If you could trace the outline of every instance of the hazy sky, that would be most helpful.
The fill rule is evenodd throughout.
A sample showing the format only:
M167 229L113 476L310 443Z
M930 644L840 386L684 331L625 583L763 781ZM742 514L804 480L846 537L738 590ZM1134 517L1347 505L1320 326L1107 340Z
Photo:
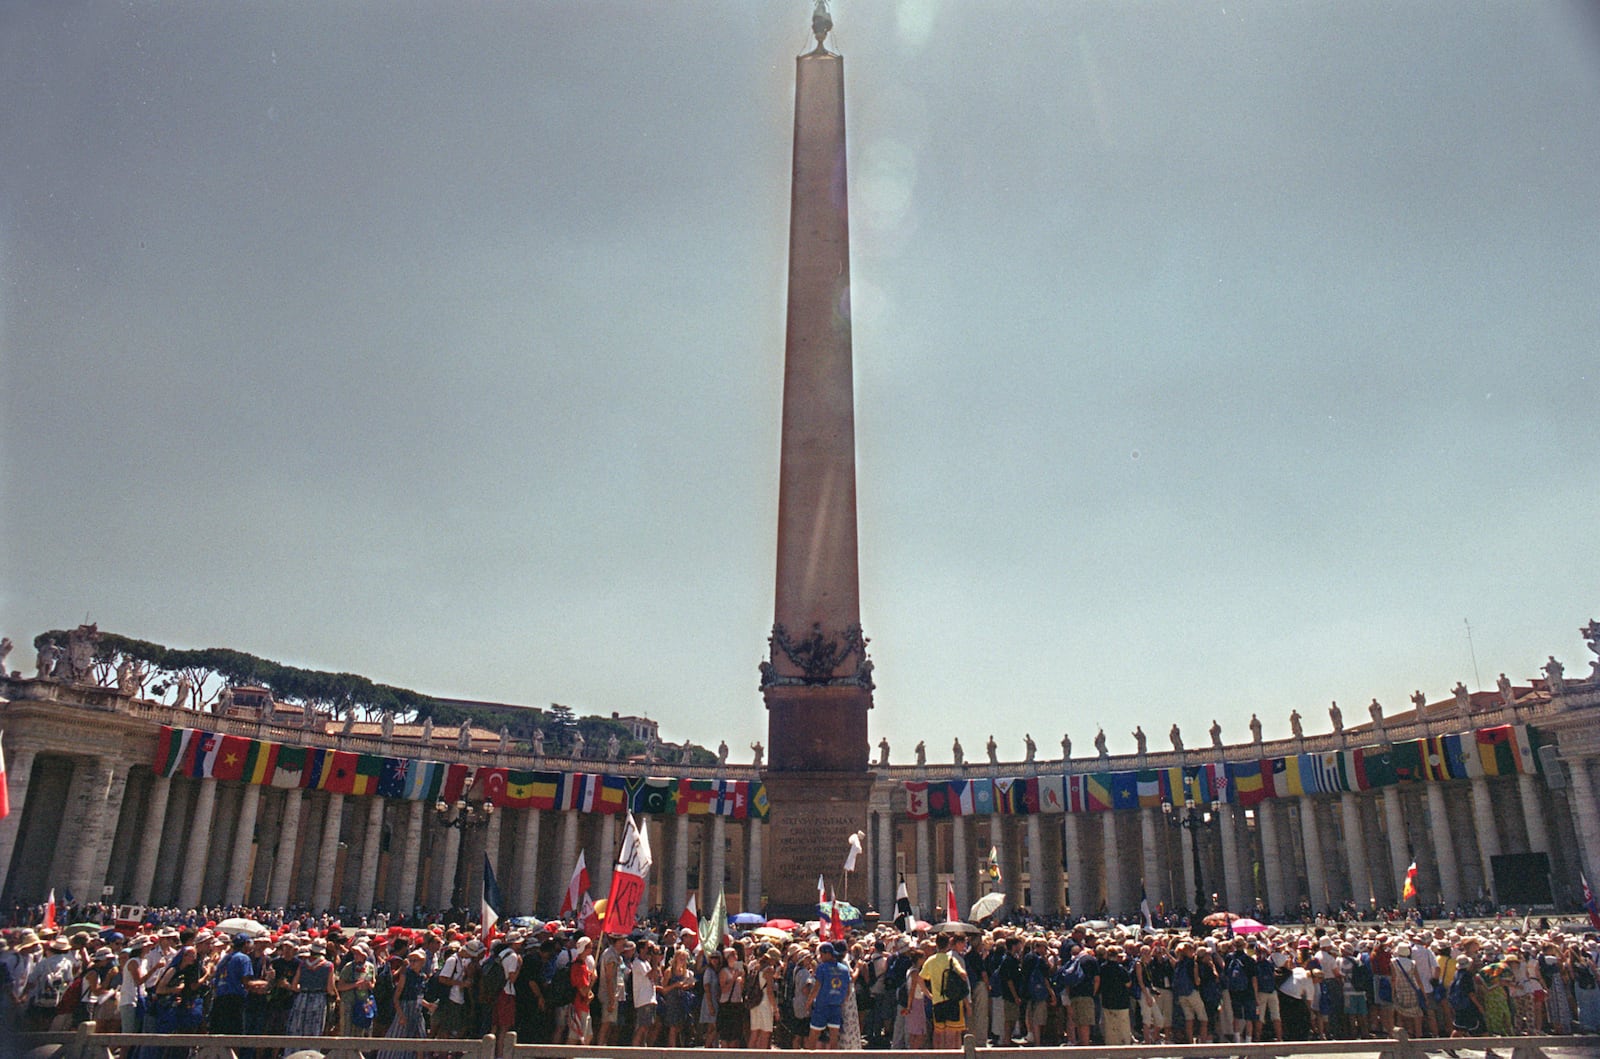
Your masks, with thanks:
M1443 698L1458 678L1477 687L1464 621L1470 619L1481 681L1532 678L1549 653L1586 672L1578 626L1599 615L1600 20L1581 2L837 2L834 47L847 57L863 614L879 684L871 726L904 761L919 737L943 760L955 735L975 752L992 730L1013 758L1027 730L1050 752L1067 730L1082 749L1103 723L1117 752L1177 721L1195 742L1214 716L1238 740L1252 710L1279 736L1296 707L1321 731L1331 698L1356 717L1373 696L1399 711L1414 687ZM794 56L809 44L807 0L676 3L18 3L0 7L0 626L31 673L33 635L80 622L176 646L224 646L445 695L651 715L669 739L766 738L758 681L772 601Z

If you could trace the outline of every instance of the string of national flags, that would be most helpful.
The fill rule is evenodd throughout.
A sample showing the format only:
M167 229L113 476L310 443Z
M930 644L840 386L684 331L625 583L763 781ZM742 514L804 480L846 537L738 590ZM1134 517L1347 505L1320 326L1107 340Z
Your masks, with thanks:
M1455 780L1544 772L1538 749L1548 741L1543 732L1523 723L1453 734L1336 751L1162 768L1001 778L991 777L905 782L909 816L914 819L993 814L1077 813L1158 807L1167 804L1227 802L1251 808L1270 798L1370 790L1410 782Z
M765 784L758 780L623 776L591 772L529 770L395 757L270 742L237 735L163 726L158 737L154 766L156 775L238 781L260 785L412 800L453 802L462 798L483 799L499 808L566 810L607 814L674 815L711 815L737 819L766 819L770 808Z

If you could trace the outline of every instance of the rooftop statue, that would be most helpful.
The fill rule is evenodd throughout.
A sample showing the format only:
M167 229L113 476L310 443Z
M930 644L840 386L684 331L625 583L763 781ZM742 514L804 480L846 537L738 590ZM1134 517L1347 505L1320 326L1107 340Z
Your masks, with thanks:
M1072 755L1072 742L1070 734L1064 734L1061 741L1063 760L1069 760Z
M1035 761L1037 750L1036 744L1029 733L1025 733L1025 762L1031 763Z
M620 752L620 740L616 733L612 732L608 737L606 745L606 756L607 760L617 760Z
M1516 702L1516 698L1512 683L1503 671L1497 679L1497 688L1504 704L1509 707L1513 707Z
M1564 677L1564 666L1551 655L1543 668L1546 675L1548 685L1553 695L1560 696L1565 692Z
M458 729L457 740L457 747L461 750L467 750L471 748L473 738L470 723L464 719L461 723Z
M953 758L955 765L960 766L964 765L964 752L958 737L953 741L952 750Z
M879 752L878 765L883 767L887 767L889 763L890 746L886 737L882 737L878 745Z
M1417 717L1420 719L1424 712L1427 702L1427 696L1419 688L1413 692L1410 698L1417 713Z
M726 740L722 740L719 745L717 755L719 765L725 765L727 761L729 750Z
M1169 738L1172 744L1173 750L1180 753L1184 751L1184 746L1179 726L1174 722L1169 732Z
M531 737L532 750L535 757L543 757L545 753L545 736L541 728L535 727L532 732Z
M1259 744L1263 742L1263 726L1257 714L1253 713L1249 724L1249 728L1252 734L1252 739L1254 743Z
M922 766L926 765L926 752L925 741L919 740L914 749L915 761L918 766ZM886 738L880 745L880 749L884 750L884 759L887 760L887 741Z
M1452 690L1458 715L1464 719L1469 718L1471 713L1471 697L1468 689L1463 682L1459 681Z
M1209 732L1213 748L1220 750L1223 749L1222 730L1220 725L1215 718Z
M384 711L381 718L381 731L382 737L385 741L393 739L395 722L393 711Z
M1344 728L1342 717L1342 712L1337 705L1337 701L1333 701L1330 706L1329 713L1334 735L1342 735Z
M1136 752L1143 757L1147 752L1147 738L1140 725L1136 727L1132 734L1136 743Z
M990 764L998 764L997 753L997 743L992 733L988 739L986 746L987 755Z
M753 753L753 766L758 770L762 768L764 756L764 746L759 740L749 745Z
M1094 740L1094 745L1100 757L1108 757L1107 740L1103 728L1100 727Z
M1302 718L1297 710L1292 710L1290 716L1290 724L1292 733L1295 738L1300 739L1304 737Z

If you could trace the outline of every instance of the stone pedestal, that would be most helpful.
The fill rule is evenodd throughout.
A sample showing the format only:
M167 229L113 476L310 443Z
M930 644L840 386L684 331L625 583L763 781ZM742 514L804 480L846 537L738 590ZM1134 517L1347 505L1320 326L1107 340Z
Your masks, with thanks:
M771 772L765 778L772 809L768 824L771 832L764 845L766 857L763 879L768 897L767 915L805 920L816 916L817 878L822 875L830 887L840 885L850 833L867 828L869 796L873 778L868 772L819 772L793 773Z
M867 712L873 703L870 689L851 685L804 686L772 685L762 689L769 717L770 772L862 773L862 782L870 786L871 778L865 771L868 761Z

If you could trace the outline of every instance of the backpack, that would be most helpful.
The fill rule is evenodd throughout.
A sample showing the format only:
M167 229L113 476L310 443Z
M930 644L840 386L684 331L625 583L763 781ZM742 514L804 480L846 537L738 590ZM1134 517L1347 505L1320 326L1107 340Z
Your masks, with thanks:
M1242 992L1251 989L1251 984L1245 968L1243 959L1236 955L1229 960L1226 969L1226 988L1231 992Z
M1085 978L1081 963L1081 956L1074 958L1057 972L1057 988L1063 991L1074 988L1082 984Z
M1467 1009L1472 1006L1471 995L1471 981L1474 972L1458 972L1453 979L1448 990L1448 1000L1451 1006L1458 1011Z
M54 1008L58 1007L63 998L67 993L74 980L71 964L65 961L60 961L42 979L38 992L37 1006Z
M506 974L503 964L496 953L484 966L480 972L479 978L482 995L487 999L491 1000L503 992L506 981Z
M951 965L947 965L943 978L941 990L946 1003L964 1001L970 994L970 989L966 976L957 971L953 965L956 957L951 956Z
M1364 954L1356 963L1350 975L1350 981L1354 988L1371 995L1374 980L1370 962Z
M753 969L744 977L744 1005L747 1009L752 1010L760 1006L765 996L766 991L761 981L761 973L759 969Z
M1028 993L1030 1001L1044 1001L1052 999L1051 987L1048 979L1046 962L1040 958L1036 958L1031 967L1028 982Z
M1261 993L1269 993L1275 990L1277 986L1277 969L1272 959L1268 958L1259 958L1257 963L1256 990Z
M550 965L549 977L544 992L547 1003L553 1007L564 1007L571 1004L576 995L576 990L572 982L570 973L571 963L557 967L553 959Z

